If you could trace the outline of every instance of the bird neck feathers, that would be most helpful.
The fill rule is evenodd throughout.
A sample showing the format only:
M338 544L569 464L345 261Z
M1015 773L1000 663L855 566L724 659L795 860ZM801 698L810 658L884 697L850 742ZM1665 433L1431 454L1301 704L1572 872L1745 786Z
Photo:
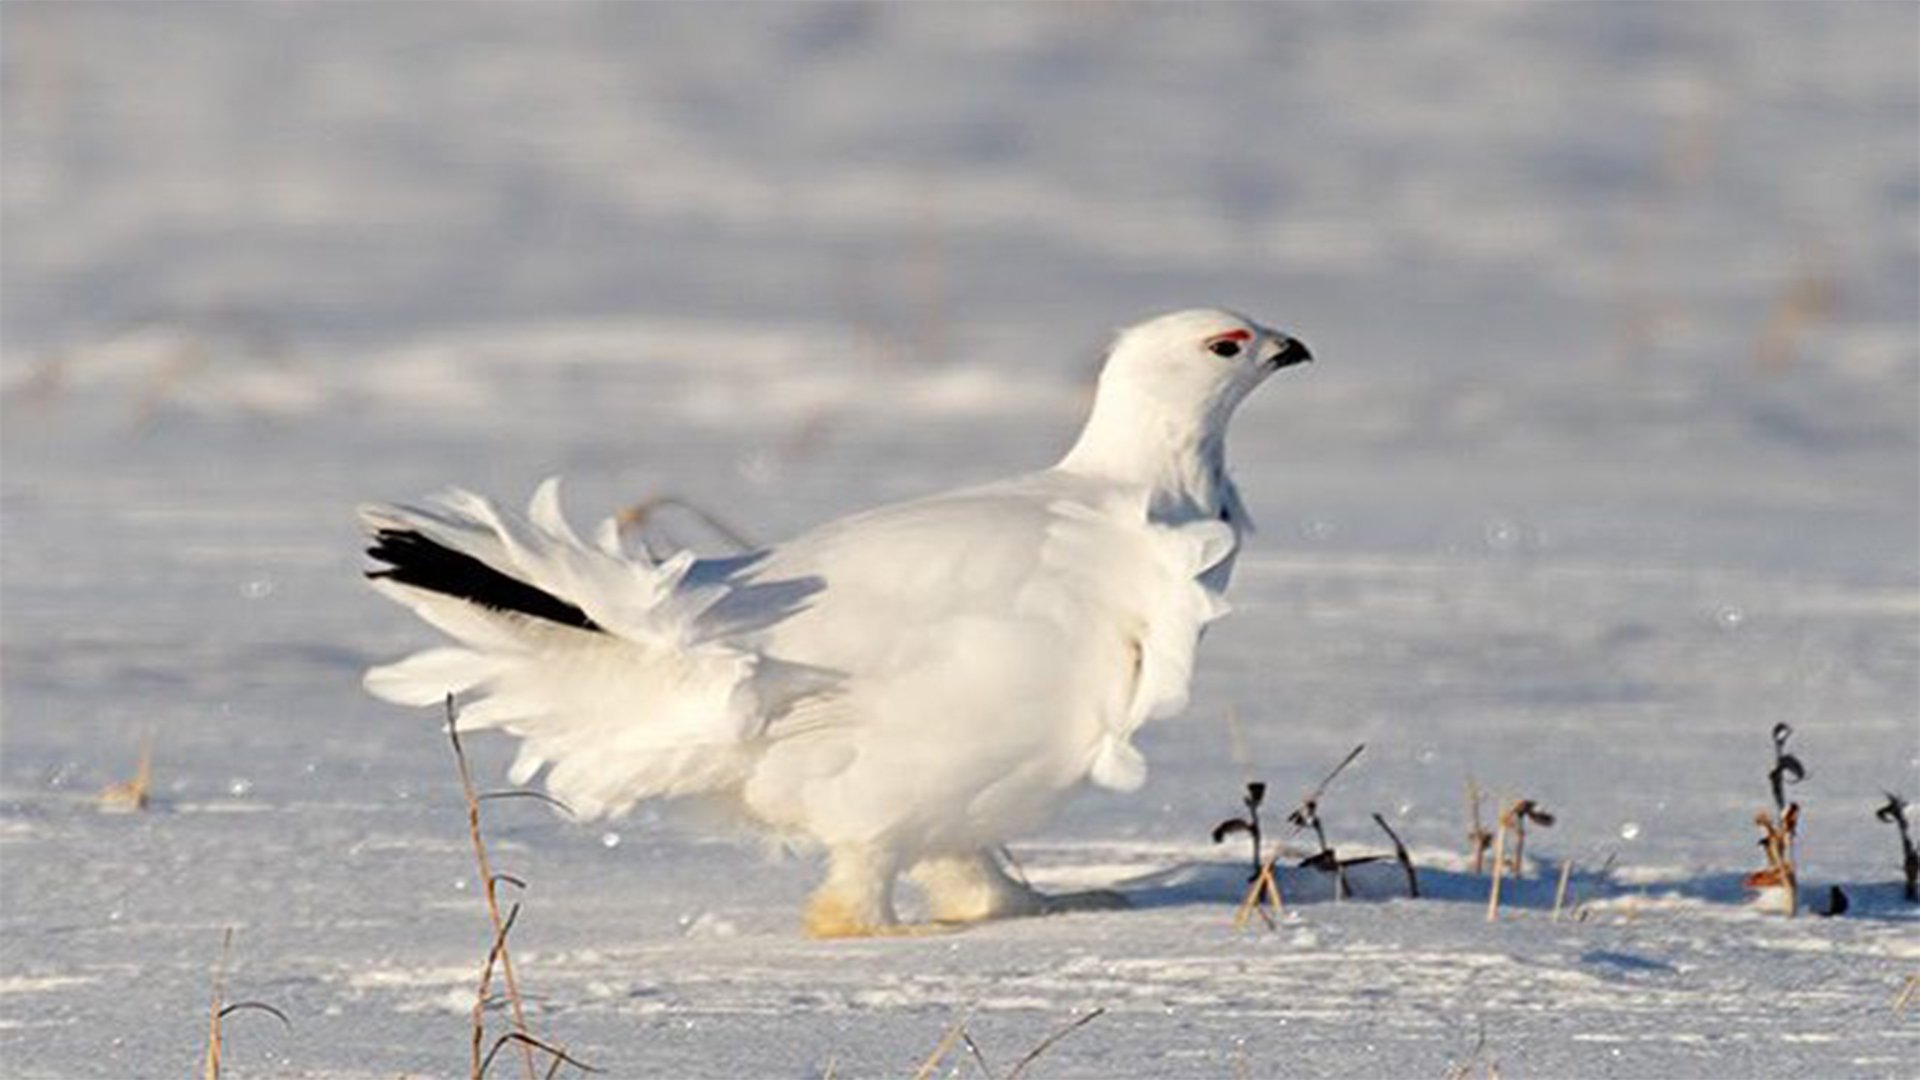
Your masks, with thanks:
M1103 381L1091 415L1077 442L1057 466L1061 471L1142 488L1148 492L1151 516L1162 521L1217 517L1238 503L1225 472L1225 415L1163 401L1128 384Z

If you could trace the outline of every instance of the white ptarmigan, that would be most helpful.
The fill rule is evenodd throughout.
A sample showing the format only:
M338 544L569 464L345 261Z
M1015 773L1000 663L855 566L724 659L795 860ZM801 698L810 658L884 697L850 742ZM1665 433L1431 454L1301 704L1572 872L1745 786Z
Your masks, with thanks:
M582 818L623 812L641 799L701 794L726 800L768 830L825 848L829 870L804 912L807 932L824 937L899 932L892 891L902 872L924 891L931 920L946 924L1051 910L1062 905L1007 876L995 853L1004 840L1036 827L1083 780L1126 791L1143 783L1146 764L1131 739L1140 724L1184 709L1201 628L1227 609L1221 597L1247 517L1224 467L1224 441L1233 409L1274 370L1312 358L1302 343L1226 310L1198 309L1163 316L1122 331L1110 351L1087 426L1058 465L1013 478L853 514L748 556L698 560L686 551L660 562L623 547L611 520L588 545L562 519L555 481L540 487L525 519L457 490L419 507L366 507L372 584L456 641L367 673L372 693L408 705L434 705L457 693L460 729L501 728L523 739L511 776L522 784L544 771L547 788Z

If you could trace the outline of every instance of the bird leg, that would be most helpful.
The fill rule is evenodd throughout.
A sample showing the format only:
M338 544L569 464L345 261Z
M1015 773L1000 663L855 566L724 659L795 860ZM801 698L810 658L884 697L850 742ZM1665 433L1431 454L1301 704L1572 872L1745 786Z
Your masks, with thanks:
M885 935L899 932L900 926L893 910L892 895L895 866L892 860L864 846L845 846L830 850L827 878L810 899L804 912L804 927L808 936L821 939Z
M1122 895L1104 890L1055 895L1044 894L1009 876L991 849L963 855L928 858L914 865L908 876L925 892L930 918L937 922L958 923L1086 910L1109 910L1128 906Z

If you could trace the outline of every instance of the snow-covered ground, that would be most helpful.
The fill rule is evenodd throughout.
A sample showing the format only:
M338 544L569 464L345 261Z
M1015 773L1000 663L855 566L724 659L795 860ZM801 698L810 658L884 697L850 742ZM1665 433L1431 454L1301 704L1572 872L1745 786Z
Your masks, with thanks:
M496 865L528 882L512 942L534 1029L616 1076L911 1076L958 1017L998 1073L1074 1017L1106 1010L1034 1061L1029 1076L1786 1076L1913 1076L1920 1010L1892 1008L1920 955L1881 791L1920 796L1920 10L1910 5L98 5L7 3L4 20L0 561L5 707L0 779L0 1070L11 1076L177 1076L198 1066L211 969L234 926L227 994L285 1011L232 1016L225 1065L234 1076L464 1075L471 996L488 940L452 760L435 722L366 699L358 672L426 640L423 629L361 588L353 503L465 484L512 501L563 472L577 513L679 494L768 539L853 508L1042 464L1066 446L1108 329L1165 308L1223 302L1301 335L1323 362L1276 377L1240 415L1231 456L1261 530L1238 566L1234 615L1209 634L1189 714L1143 733L1153 776L1134 796L1091 793L1013 853L1038 884L1120 887L1136 907L894 941L808 943L795 925L815 868L656 810L588 829L524 799L486 805ZM1269 825L1360 741L1321 810L1342 851L1385 851L1376 811L1411 845L1429 895L1405 900L1392 865L1358 871L1360 897L1333 903L1312 871L1288 871L1292 909L1277 931L1234 929L1244 851L1207 842L1251 775L1271 783ZM1809 905L1841 884L1854 908L1839 919L1758 912L1745 898L1777 722L1793 725ZM1467 778L1555 812L1499 924L1462 856ZM103 815L95 794L132 774L143 737L153 741L153 808ZM1581 920L1551 918L1554 873L1570 858ZM473 740L482 782L500 784L505 746ZM981 1075L963 1046L944 1071Z

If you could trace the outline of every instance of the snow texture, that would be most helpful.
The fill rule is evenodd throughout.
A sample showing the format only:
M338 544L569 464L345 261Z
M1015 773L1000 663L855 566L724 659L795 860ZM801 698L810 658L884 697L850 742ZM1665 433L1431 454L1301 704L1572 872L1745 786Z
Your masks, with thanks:
M486 804L496 866L528 882L512 943L535 1029L616 1076L910 1076L958 1015L998 1071L1077 1015L1107 1010L1035 1061L1031 1076L1483 1076L1912 1076L1920 1012L1891 1005L1920 960L1882 790L1920 800L1920 112L1913 5L480 5L7 5L4 19L0 488L4 723L0 777L0 1070L13 1077L177 1076L196 1068L222 930L235 926L227 993L287 1012L229 1019L229 1074L384 1078L465 1073L467 1011L487 939L452 761L436 721L365 697L358 672L428 642L417 625L363 587L353 506L460 485L508 499L559 473L580 513L674 494L768 539L874 504L1010 474L1055 460L1083 417L1098 349L1113 327L1168 308L1221 303L1301 334L1320 362L1268 383L1241 411L1228 454L1256 531L1235 566L1234 614L1209 630L1185 717L1138 732L1150 777L1132 794L1091 790L1011 852L1042 888L1120 888L1135 908L998 923L951 936L813 944L792 917L817 868L762 852L718 823L653 810L585 827L526 799ZM1357 898L1334 903L1313 870L1286 871L1292 909L1276 931L1233 929L1245 851L1206 841L1252 775L1270 783L1268 831L1304 856L1282 814L1357 742L1366 745L1319 807L1342 852L1386 851L1376 811L1410 844L1428 895L1405 900L1392 863L1356 870ZM1808 907L1791 921L1749 903L1774 723L1793 725ZM1467 777L1555 811L1496 924L1462 850ZM155 801L143 814L101 814L95 794L128 776L150 735ZM508 740L472 737L481 783L505 785ZM1568 858L1583 920L1551 920L1553 877ZM668 505L659 530L720 552L714 532ZM1837 883L1853 910L1818 918Z

